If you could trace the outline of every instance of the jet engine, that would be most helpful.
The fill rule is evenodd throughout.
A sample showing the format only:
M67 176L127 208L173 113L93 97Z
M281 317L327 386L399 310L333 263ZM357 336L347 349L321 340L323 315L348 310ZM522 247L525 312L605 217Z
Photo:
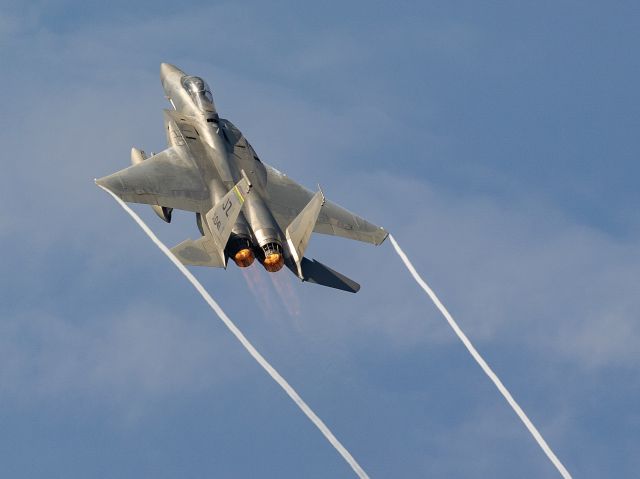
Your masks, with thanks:
M151 205L154 212L165 222L170 223L172 215L173 208L166 207L157 205ZM131 153L131 161L133 165L139 164L147 158L144 151L140 150L136 148L132 148Z
M265 269L269 272L276 272L280 270L284 265L284 257L282 247L280 243L276 242L271 242L262 246L262 252L265 257L260 259Z

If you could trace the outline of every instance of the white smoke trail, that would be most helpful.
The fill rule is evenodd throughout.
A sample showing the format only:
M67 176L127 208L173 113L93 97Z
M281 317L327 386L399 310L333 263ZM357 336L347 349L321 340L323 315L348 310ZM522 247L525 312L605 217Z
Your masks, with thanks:
M274 317L274 303L272 297L273 296L268 289L268 285L261 276L261 272L255 266L253 267L241 268L241 272L250 290L254 296L263 314L268 318Z
M291 278L294 276L279 274L270 274L269 276L280 299L282 304L288 312L289 316L296 319L299 317L301 308L299 300L293 288L292 289ZM298 322L296 320L297 326L299 326Z
M389 234L389 238L395 250L415 280L428 295L443 315L453 330L472 356L504 397L527 428L538 444L562 476L564 479L571 479L571 475L553 452L537 429L532 423L524 412L497 376L480 355L461 329L448 311L438 298L433 291L418 273L406 255L400 247L393 236Z
M98 185L110 194L141 228L147 235L186 277L232 333L259 364L286 393L321 432L329 442L351 467L356 474L362 479L367 479L369 477L355 459L333 434L330 430L305 402L293 388L254 347L209 294L201 284L192 274L159 239L136 213L132 210L118 197L108 189Z

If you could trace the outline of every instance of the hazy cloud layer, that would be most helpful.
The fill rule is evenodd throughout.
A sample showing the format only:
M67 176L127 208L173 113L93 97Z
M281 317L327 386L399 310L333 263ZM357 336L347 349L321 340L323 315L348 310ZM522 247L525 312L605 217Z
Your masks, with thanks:
M206 373L204 365L224 362L224 355L220 348L226 344L213 339L209 322L190 321L148 305L138 305L114 315L95 314L81 320L71 317L54 317L44 311L21 316L9 317L2 323L1 370L3 396L21 400L38 398L42 400L71 393L88 394L93 400L136 401L154 396L190 393L214 385L217 377L225 377L225 370L219 369L214 375Z
M158 78L159 61L171 61L211 82L219 109L246 133L262 159L311 187L319 181L328 197L389 228L576 477L630 476L638 467L639 322L637 190L630 186L637 170L638 142L629 135L637 94L633 65L618 42L634 39L621 7L613 13L619 36L586 6L572 28L549 21L549 9L477 11L472 4L455 13L446 4L342 7L343 15L328 15L322 5L194 4L166 7L117 3L109 7L43 2L28 6L7 2L0 10L3 103L0 238L5 253L0 288L0 424L0 450L13 451L6 463L12 477L42 477L43 470L64 471L66 477L125 477L218 474L224 477L341 477L349 471L242 351L132 222L93 183L93 178L126 166L131 145L153 152L165 148L160 108L166 108ZM554 477L554 471L412 281L387 244L378 248L320 236L311 241L310 254L363 283L355 297L298 282L292 277L271 278L263 271L195 271L230 315L321 416L373 476ZM192 216L178 213L172 225L161 224L147 208L138 208L168 245L197 234ZM604 46L578 44L591 38L590 24Z

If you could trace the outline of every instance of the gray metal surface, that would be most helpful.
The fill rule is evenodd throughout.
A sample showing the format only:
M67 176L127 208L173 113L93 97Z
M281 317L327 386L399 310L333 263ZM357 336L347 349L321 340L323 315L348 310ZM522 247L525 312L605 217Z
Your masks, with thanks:
M301 264L304 254L312 233L316 224L322 207L325 203L325 199L322 191L318 191L309 202L290 224L286 229L285 234L290 253L293 259L296 264L299 277L304 280Z
M171 220L171 209L178 209L197 213L203 237L195 241L187 240L172 249L184 264L225 267L232 245L247 244L269 271L277 271L284 263L303 280L353 292L359 289L358 284L318 262L302 257L312 232L338 236L379 245L389 235L385 230L308 190L274 168L263 163L239 129L228 120L219 117L210 88L202 78L188 75L173 65L163 63L160 68L162 87L174 110L163 110L168 149L147 158L141 150L132 149L132 166L97 180L98 184L107 188L124 201L152 205L159 216L166 221ZM275 266L273 254L281 254L284 261ZM232 191L243 191L242 200ZM220 214L226 220L222 226Z

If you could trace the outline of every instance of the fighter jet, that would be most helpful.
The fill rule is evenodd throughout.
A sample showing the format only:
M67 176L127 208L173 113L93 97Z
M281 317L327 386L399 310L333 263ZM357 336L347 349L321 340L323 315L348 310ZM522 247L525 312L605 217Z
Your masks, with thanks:
M274 273L286 266L301 280L351 292L358 292L359 284L315 260L304 257L312 232L327 234L379 245L389 236L385 230L327 200L319 187L315 193L303 187L278 170L262 162L240 130L228 120L221 118L216 109L211 89L201 77L188 75L173 65L161 63L160 76L165 94L173 109L164 109L164 125L168 146L164 151L147 157L144 151L135 148L131 150L131 166L97 180L97 184L108 189L124 201L151 205L158 216L169 224L174 208L195 213L197 226L202 236L195 240L187 239L170 250L186 265L226 268L230 257L238 267L249 267L256 259L268 271Z

